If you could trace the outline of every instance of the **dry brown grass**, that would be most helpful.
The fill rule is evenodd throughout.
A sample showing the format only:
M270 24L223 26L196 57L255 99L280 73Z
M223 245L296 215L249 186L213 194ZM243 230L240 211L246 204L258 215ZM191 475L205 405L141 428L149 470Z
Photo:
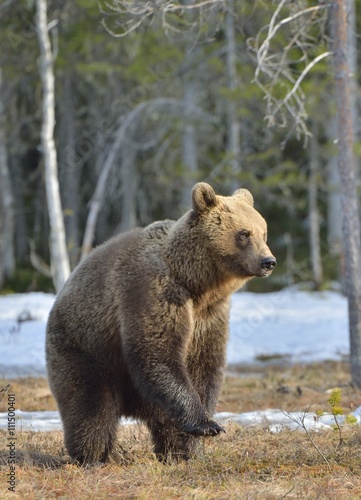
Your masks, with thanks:
M45 498L80 499L134 498L139 499L267 499L289 498L309 499L361 499L361 437L359 425L343 429L344 444L339 448L337 432L331 430L313 434L313 438L327 459L330 467L302 432L285 430L277 434L270 433L266 427L246 428L228 423L226 435L213 439L206 439L198 456L187 463L164 465L157 463L151 451L151 444L146 429L141 425L119 428L119 439L122 449L113 462L101 467L79 468L74 465L64 465L58 468L42 467L29 462L16 467L16 493L8 492L5 478L0 481L0 499L41 499ZM346 385L349 378L347 365L343 363L330 363L300 367L283 367L252 368L253 375L247 375L243 368L241 377L227 376L218 410L226 411L246 411L273 407L288 410L307 408L314 402L316 408L327 409L328 389L341 385L345 412L349 412L349 407L360 402L360 393ZM16 393L18 407L22 409L54 409L53 399L46 394L46 382L33 379L14 382L12 390ZM61 432L42 433L18 432L17 451L24 450L65 457ZM1 449L5 447L6 433L0 433ZM2 472L7 473L7 466L2 466Z
M52 395L46 378L42 378L26 377L28 378L12 379L9 380L5 379L0 379L0 389L9 384L11 385L11 392L16 394L16 408L26 411L57 410L57 405ZM0 401L0 412L6 411L6 398Z

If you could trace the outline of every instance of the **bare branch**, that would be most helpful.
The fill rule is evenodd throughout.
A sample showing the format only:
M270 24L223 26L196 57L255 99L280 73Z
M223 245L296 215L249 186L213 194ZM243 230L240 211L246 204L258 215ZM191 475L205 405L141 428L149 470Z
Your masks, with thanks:
M284 5L288 0L282 0L276 10L272 18L271 22L269 26L268 36L259 49L261 53L267 53L269 44L271 40L275 35L278 30L284 25L290 22L295 20L300 17L312 12L318 11L322 9L329 8L329 5L320 5L304 9L282 20L274 27L274 22L278 14Z
M296 417L289 412L281 410L283 414L302 428L305 432L307 437L312 445L316 450L322 458L326 464L330 473L332 469L328 459L316 443L308 429L305 422L306 417L312 405L310 407Z
M30 261L32 265L37 271L46 276L50 278L52 277L51 269L49 265L36 253L35 243L33 239L29 240L30 252Z
M311 61L302 72L298 79L296 81L293 87L289 93L286 96L276 107L274 111L274 114L276 114L280 108L282 106L286 104L292 96L294 96L297 92L301 83L307 74L318 62L332 54L332 51L328 51L321 54Z
M314 26L319 24L323 27L323 20L329 7L328 3L294 11L297 6L289 0L281 0L273 14L268 25L264 26L253 39L247 41L249 51L254 54L257 66L255 72L254 81L264 93L267 104L267 113L265 118L269 126L277 125L283 127L287 127L287 116L291 116L298 137L305 136L305 145L310 134L306 122L308 117L305 104L306 97L301 87L303 81L313 67L332 53L326 50L315 57L311 57L312 51L319 51L320 42L325 41L323 28L318 30L317 35L310 31ZM276 35L284 26L289 26L289 32L284 33L287 40L282 49L272 50ZM278 22L278 18L285 8L289 8L292 12ZM286 94L281 99L278 93L284 89ZM298 57L294 57L294 51L298 51ZM302 22L293 23L301 18ZM296 71L301 73L296 75Z
M103 26L109 34L116 38L120 38L125 36L129 34L138 28L150 14L146 14L138 21L133 24L128 28L127 29L123 27L126 30L122 33L117 33L108 27L108 26L104 19L101 22Z
M82 246L82 259L89 253L92 247L93 238L98 215L104 200L110 175L117 163L121 150L125 143L134 150L146 150L155 147L170 129L172 122L167 120L161 127L156 135L153 129L152 139L146 141L143 139L142 143L135 140L135 131L138 126L141 118L143 122L147 112L151 112L156 109L167 108L169 112L180 116L184 113L183 102L178 99L172 98L159 97L138 104L124 119L115 132L113 142L108 151L103 164L94 193L89 203L89 211L85 228ZM211 121L212 117L206 113L199 107L195 107L192 112L195 116L199 116Z
M105 3L108 8L118 13L136 15L145 15L152 14L156 12L183 12L187 10L195 10L206 6L223 3L224 5L224 0L203 0L190 4L176 3L172 1L166 0L140 1L126 0L111 0Z
M188 4L184 3L179 3L167 0L140 1L124 0L98 0L100 10L104 16L102 23L106 30L114 37L124 37L135 30L148 20L159 16L163 27L167 31L173 31L177 33L184 33L200 24L204 11L215 8L220 9L225 9L225 0L202 0L193 2ZM190 21L188 16L184 13L199 11L199 19ZM108 22L109 18L115 19L115 29L109 27ZM174 16L173 22L168 21L171 16Z

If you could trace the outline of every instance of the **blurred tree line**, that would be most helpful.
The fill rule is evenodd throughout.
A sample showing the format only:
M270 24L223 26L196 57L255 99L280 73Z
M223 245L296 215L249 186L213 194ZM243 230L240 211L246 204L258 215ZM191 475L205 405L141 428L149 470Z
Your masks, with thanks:
M327 9L298 17L278 29L272 40L273 50L267 63L276 60L287 80L280 81L272 74L272 97L261 75L255 83L258 54L278 2L245 0L211 3L200 10L146 15L137 24L137 13L83 0L48 0L48 16L54 58L56 122L55 133L60 189L68 252L71 268L93 247L118 232L159 219L178 218L190 205L190 188L199 180L209 182L220 193L229 194L242 185L254 194L256 205L268 222L270 246L279 263L276 274L268 281L252 281L250 288L273 289L301 281L318 288L340 279L343 263L341 247L341 210L336 156L337 126L335 116L334 78L330 60L325 57L310 69L300 85L299 106L294 117L291 109L270 115L269 106L283 100L289 90L284 81L294 83L307 63L329 49L333 42ZM42 112L42 86L39 74L39 47L36 30L34 1L3 0L0 4L0 37L2 49L0 56L0 225L1 229L0 287L6 291L50 290L49 217L46 198L41 140ZM351 65L355 74L354 102L357 158L360 153L358 145L359 127L357 110L360 79L357 70L357 32L361 17L358 0L350 31ZM312 8L313 1L289 2L300 9ZM298 42L288 51L284 51L292 39ZM143 2L132 2L135 8Z

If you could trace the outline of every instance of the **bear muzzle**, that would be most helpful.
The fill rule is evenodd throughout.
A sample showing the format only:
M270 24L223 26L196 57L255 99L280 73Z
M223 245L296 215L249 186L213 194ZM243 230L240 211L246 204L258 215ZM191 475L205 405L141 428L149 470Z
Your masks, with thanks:
M261 263L261 267L264 272L263 276L265 276L265 277L270 275L277 263L276 259L272 256L268 257L262 258Z

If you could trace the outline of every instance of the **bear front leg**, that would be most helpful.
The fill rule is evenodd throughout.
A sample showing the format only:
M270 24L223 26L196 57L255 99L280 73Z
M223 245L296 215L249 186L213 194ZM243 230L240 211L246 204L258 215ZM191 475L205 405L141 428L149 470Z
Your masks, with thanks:
M175 427L181 432L195 436L214 436L225 430L211 419L202 403L199 395L193 386L182 363L177 363L175 359L169 360L161 359L159 351L154 358L148 355L147 360L141 360L138 355L136 361L133 353L126 356L132 367L128 367L131 376L137 388L145 399L151 406L161 410Z
M169 422L162 422L161 416L158 422L153 416L153 418L148 421L147 424L151 434L154 445L154 453L159 461L165 463L171 461L189 460L193 455L196 449L199 440L193 436L180 432Z
M175 305L159 301L153 306L149 301L146 305L145 310L139 309L136 318L133 312L132 321L127 320L127 329L122 332L122 343L124 356L131 378L145 400L152 406L161 410L169 421L181 432L195 436L215 436L224 430L216 422L212 421L201 401L200 397L191 380L186 366L187 346L192 330L192 324L190 310L185 307L176 307Z
M193 385L197 391L206 410L209 415L213 415L216 407L223 379L224 370L226 362L226 349L228 337L229 309L229 300L227 299L207 308L206 314L199 313L195 323L193 340L188 349L187 364L187 368Z

